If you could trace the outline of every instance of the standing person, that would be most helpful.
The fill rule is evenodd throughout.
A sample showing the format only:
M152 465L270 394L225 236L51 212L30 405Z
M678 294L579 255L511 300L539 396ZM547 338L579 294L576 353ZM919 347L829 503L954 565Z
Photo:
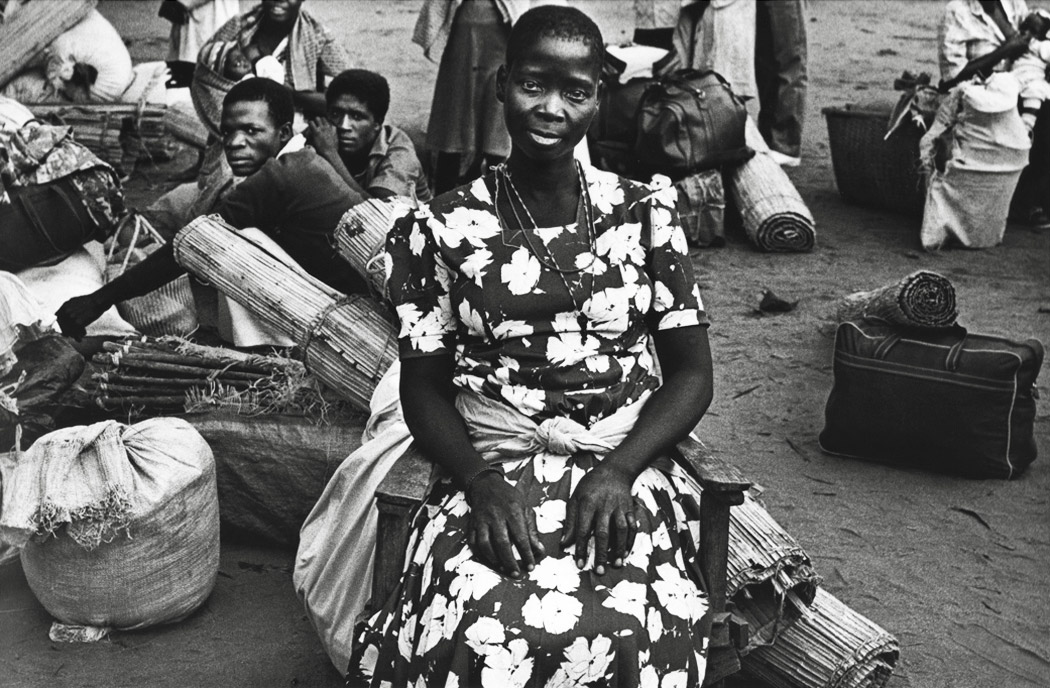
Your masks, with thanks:
M701 71L714 70L728 81L734 93L744 100L752 117L756 116L758 111L756 98L758 93L755 76L756 0L690 0L683 5L673 42L676 58L665 67L665 71L683 68L693 68Z
M807 39L804 0L765 0L757 3L755 69L759 103L758 128L770 147L771 156L783 167L797 167L800 162L802 133L805 114L807 80Z
M434 485L415 521L405 579L382 610L362 624L349 667L349 685L544 685L602 681L614 685L701 685L709 626L700 578L682 555L689 531L684 503L688 478L665 454L691 431L712 400L712 377L706 320L683 233L676 219L674 188L636 183L578 163L572 154L597 111L604 46L598 27L578 9L545 6L525 13L513 28L496 85L512 147L507 163L400 220L388 236L388 287L400 321L401 408L418 447L442 469L444 478ZM649 344L654 343L663 377L657 375Z
M938 38L938 55L942 82L953 82L962 73L975 71L982 74L1010 69L1012 61L1026 52L1030 41L1018 28L1029 12L1025 0L950 0L945 7ZM1028 165L1022 173L1011 202L1010 219L1035 228L1050 228L1050 147L1050 102L1044 102L1037 115L1032 134L1032 144ZM986 64L989 58L995 61L990 66Z
M170 36L170 45L167 60L171 76L169 85L173 87L186 87L190 85L197 56L201 48L217 29L239 13L239 0L163 0L160 7L159 16L169 21L172 25Z
M427 130L426 148L435 154L434 192L440 194L459 184L462 177L472 178L483 168L485 161L498 162L509 154L510 143L495 95L495 74L504 54L511 25L529 5L528 0L425 0L415 27L413 41L423 47L425 56L433 61L439 55L439 67Z

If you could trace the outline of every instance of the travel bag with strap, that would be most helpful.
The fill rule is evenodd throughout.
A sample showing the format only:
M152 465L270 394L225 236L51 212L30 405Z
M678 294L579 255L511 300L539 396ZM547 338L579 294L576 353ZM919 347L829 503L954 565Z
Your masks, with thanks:
M1038 456L1034 435L1036 379L1044 357L1044 346L1036 339L1017 340L996 336L970 333L958 326L944 329L905 329L878 320L847 321L838 326L834 357L834 383L825 408L825 426L818 439L823 450L831 454L944 471L975 478L1015 478Z

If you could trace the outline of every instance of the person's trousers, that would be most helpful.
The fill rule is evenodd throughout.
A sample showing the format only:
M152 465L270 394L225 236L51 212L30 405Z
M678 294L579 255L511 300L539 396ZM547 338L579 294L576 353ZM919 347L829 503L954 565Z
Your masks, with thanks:
M758 119L759 130L773 150L794 157L800 155L807 85L807 40L803 0L763 0L757 3L755 58L755 71L760 107Z

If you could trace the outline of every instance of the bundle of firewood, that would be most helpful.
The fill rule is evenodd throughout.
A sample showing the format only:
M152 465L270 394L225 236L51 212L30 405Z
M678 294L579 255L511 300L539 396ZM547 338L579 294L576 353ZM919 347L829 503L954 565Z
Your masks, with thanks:
M157 339L146 338L104 344L104 350L94 356L94 362L102 369L92 375L91 395L97 405L108 410L133 410L145 413L160 412L197 411L220 407L246 413L301 413L309 415L324 414L330 403L325 397L323 385L307 374L303 363L283 357L246 354L235 350L197 345L177 337L164 337Z

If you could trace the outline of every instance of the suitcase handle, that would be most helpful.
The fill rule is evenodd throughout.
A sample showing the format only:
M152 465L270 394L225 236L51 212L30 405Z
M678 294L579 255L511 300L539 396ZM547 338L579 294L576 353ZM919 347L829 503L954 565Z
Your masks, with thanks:
M945 369L949 372L956 372L958 368L962 352L966 341L967 331L964 327L956 325L951 328L955 334L959 335L959 340L951 346L945 360ZM876 348L873 355L878 360L885 360L892 348L902 339L902 335L898 333L894 333L885 338Z

